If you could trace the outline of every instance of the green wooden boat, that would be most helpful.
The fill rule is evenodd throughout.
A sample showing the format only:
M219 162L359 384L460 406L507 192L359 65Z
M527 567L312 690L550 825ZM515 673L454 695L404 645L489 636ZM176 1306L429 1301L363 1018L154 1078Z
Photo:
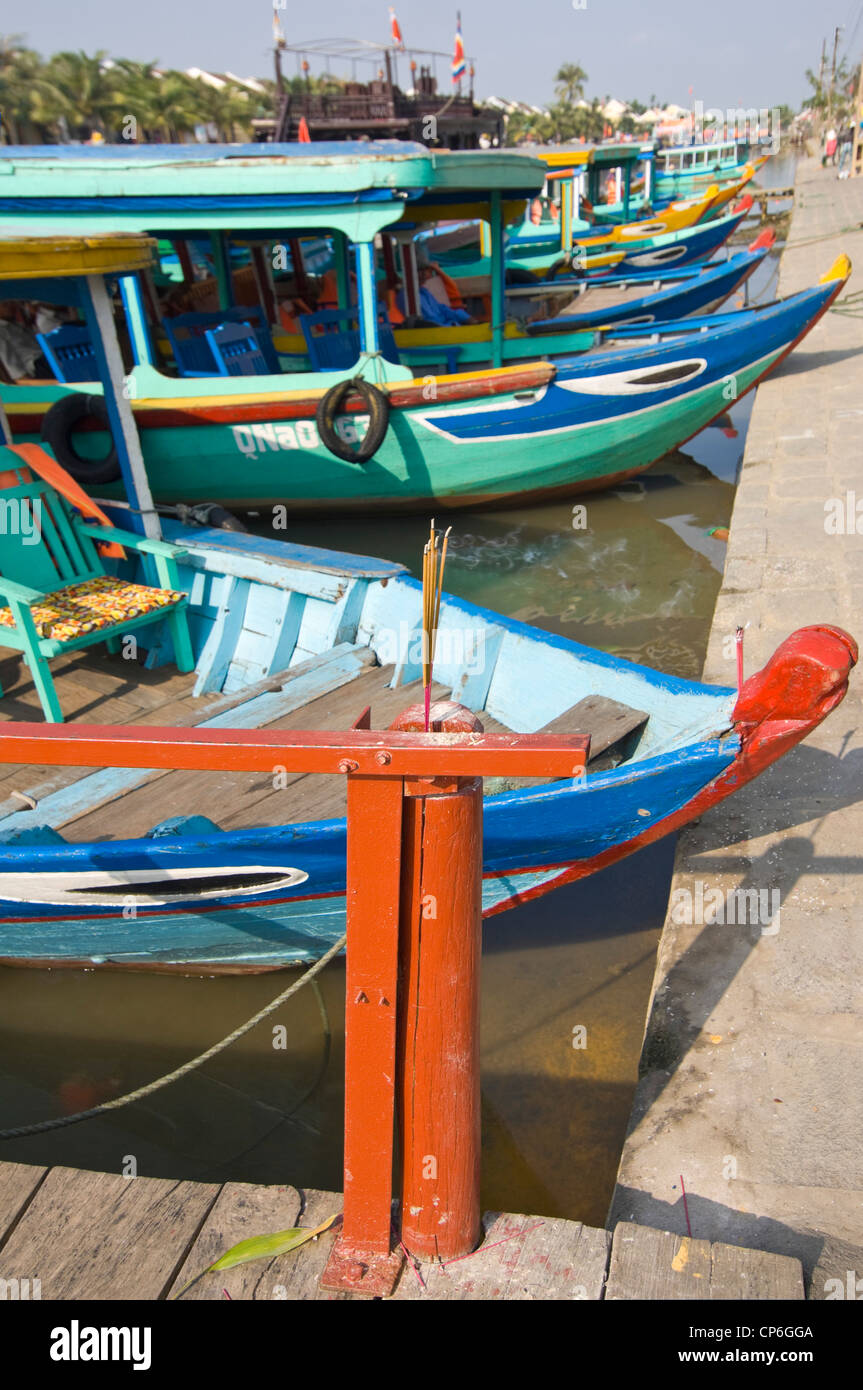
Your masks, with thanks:
M729 379L738 395L756 383L803 335L841 289L845 272L760 317L709 323L694 345L684 332L597 349L594 332L561 332L541 345L505 322L503 231L545 179L543 162L508 152L440 153L399 143L364 145L83 150L9 149L0 158L0 211L5 231L56 235L143 230L181 243L190 236L209 238L225 310L230 307L229 233L253 247L327 233L334 239L339 303L348 306L352 273L356 282L357 352L342 368L313 372L282 354L286 374L177 378L163 369L142 274L121 277L121 290L134 360L125 385L140 433L147 472L156 502L219 501L235 507L283 506L293 512L425 509L431 501L451 507L515 504L603 487L641 471L727 409ZM443 331L425 354L407 345L393 361L382 353L374 241L384 229L410 249L417 226L446 218L487 220L491 228L491 323ZM120 495L118 469L101 456L109 442L97 416L71 424L81 402L94 411L101 388L93 382L42 381L1 388L16 443L46 438L65 467L99 495ZM450 333L458 336L458 372L441 372ZM33 282L33 298L57 302L56 286ZM349 381L361 382L362 396L344 392ZM336 387L343 399L338 410L330 394Z

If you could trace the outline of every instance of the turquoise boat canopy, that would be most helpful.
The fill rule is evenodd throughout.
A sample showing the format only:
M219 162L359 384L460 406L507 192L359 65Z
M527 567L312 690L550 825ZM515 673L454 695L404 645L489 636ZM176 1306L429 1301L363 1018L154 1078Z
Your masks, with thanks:
M524 201L542 187L546 165L531 156L505 151L436 152L409 142L333 142L288 145L190 146L7 147L0 154L0 215L8 229L55 236L90 233L109 223L112 231L157 233L225 230L342 231L353 241L369 241L377 232L405 218L482 216L492 201Z

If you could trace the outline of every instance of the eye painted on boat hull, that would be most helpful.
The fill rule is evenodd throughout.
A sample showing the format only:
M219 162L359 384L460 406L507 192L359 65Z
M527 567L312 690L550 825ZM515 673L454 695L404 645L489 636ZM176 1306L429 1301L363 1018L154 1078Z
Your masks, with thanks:
M594 395L617 396L661 390L670 386L678 386L693 380L704 372L707 366L706 358L688 358L635 371L623 371L558 381L557 386L567 391Z
M109 871L83 870L79 872L36 874L20 873L0 874L0 898L13 902L59 906L74 905L78 907L122 905L125 898L133 898L139 909L187 903L194 900L248 898L261 893L275 894L308 881L308 873L297 868L250 865L225 869L211 866L193 868L129 870L116 874Z

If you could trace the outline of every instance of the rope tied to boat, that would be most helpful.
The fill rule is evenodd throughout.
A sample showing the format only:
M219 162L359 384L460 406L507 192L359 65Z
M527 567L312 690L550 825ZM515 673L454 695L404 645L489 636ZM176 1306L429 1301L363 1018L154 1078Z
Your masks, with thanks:
M343 936L297 980L245 1022L205 1051L172 1071L125 1095L73 1114L0 1131L0 1140L23 1138L66 1127L126 1106L151 1095L185 1076L225 1050L274 1012L304 986L312 981L345 946L347 935Z

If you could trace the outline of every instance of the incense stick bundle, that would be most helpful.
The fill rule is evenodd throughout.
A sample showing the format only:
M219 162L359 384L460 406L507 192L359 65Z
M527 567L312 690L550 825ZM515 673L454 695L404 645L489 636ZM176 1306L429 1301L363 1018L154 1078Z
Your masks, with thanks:
M422 672L425 707L425 731L430 729L430 698L444 571L450 528L442 536L435 530L433 518L430 524L429 539L423 550L422 585Z

